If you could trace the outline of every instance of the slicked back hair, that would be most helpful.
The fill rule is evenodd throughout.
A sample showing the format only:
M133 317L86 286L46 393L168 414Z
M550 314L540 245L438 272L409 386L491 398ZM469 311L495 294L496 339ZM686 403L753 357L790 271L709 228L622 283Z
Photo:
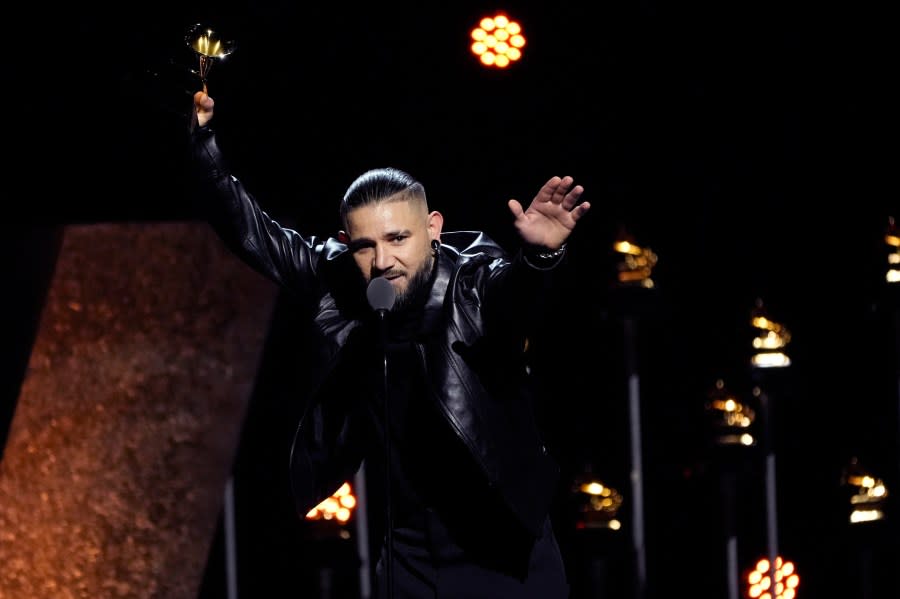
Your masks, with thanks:
M341 222L344 228L348 228L347 215L353 210L359 207L387 201L404 201L417 200L425 204L427 212L427 204L424 186L409 174L402 170L390 167L368 170L355 179L348 188L341 202L340 211Z

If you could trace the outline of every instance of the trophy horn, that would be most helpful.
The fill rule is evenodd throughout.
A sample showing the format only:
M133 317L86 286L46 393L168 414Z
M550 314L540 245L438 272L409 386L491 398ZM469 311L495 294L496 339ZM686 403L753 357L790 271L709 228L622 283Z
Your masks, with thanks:
M232 53L235 48L234 42L223 37L218 32L208 25L197 23L190 28L185 38L186 43L197 55L199 62L199 68L196 72L202 82L204 94L207 92L207 82L208 76L214 62L223 59Z

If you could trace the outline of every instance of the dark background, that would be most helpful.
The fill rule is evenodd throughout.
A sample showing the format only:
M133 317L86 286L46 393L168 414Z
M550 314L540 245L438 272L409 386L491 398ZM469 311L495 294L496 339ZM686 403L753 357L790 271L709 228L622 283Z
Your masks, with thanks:
M448 229L482 229L509 247L516 244L505 200L528 200L549 176L571 174L594 206L572 239L572 276L536 350L543 359L538 373L552 399L544 421L567 478L587 464L627 496L630 491L625 344L636 342L641 381L649 575L655 593L686 586L708 597L724 595L723 469L738 470L742 568L765 553L761 450L725 456L709 447L702 405L717 378L745 397L757 382L749 368L749 313L757 299L792 332L790 370L764 383L774 399L781 547L802 573L801 596L885 597L897 591L885 574L899 562L895 524L862 535L846 526L849 493L840 485L842 470L853 456L898 489L898 301L883 282L886 249L881 240L890 216L896 216L894 77L897 39L886 15L865 3L831 7L809 3L537 3L507 8L529 37L523 61L504 72L484 70L468 52L467 30L497 7L468 1L436 4L315 5L270 1L199 6L165 2L108 9L79 4L22 18L4 40L8 141L7 226L24 240L66 223L195 219L181 154L197 61L182 39L190 24L206 21L237 41L238 49L210 72L210 93L217 100L216 129L237 173L278 220L305 233L336 231L338 201L350 180L367 168L392 164L424 181L433 208L443 211ZM280 449L270 441L293 391L290 314L286 310L272 328L272 357L262 375L238 466ZM295 525L281 522L255 500L272 481L249 467L238 485L248 529L277 535L244 544L269 548L246 556L244 584L268 577L294 584ZM613 287L612 241L623 228L659 255L655 291L626 297ZM629 563L627 531L585 545L568 527L565 484L557 522L579 581L586 553L596 552L610 568L607 585L628 577L613 566ZM872 546L875 572L867 579L863 557ZM622 333L625 316L638 324L634 338Z

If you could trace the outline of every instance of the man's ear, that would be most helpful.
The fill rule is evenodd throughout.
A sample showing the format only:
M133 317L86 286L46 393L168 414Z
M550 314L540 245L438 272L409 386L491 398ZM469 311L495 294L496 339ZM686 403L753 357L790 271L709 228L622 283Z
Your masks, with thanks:
M338 241L339 241L345 245L349 243L350 239L349 235L345 232L345 231L341 230L338 233Z
M440 241L440 236L443 225L443 215L437 211L432 211L428 217L428 228L430 232L431 239L434 240Z

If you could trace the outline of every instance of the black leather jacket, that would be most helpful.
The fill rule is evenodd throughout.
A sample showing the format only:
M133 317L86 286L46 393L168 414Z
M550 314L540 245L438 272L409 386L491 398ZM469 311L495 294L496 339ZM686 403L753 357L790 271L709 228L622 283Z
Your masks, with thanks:
M559 468L544 446L534 417L526 352L527 325L540 321L540 305L556 263L538 268L520 252L511 258L481 232L443 232L433 285L425 309L425 318L436 324L434 332L415 346L432 397L444 417L523 526L538 536L555 492ZM370 315L362 277L345 246L333 238L303 236L271 219L228 169L209 127L192 131L191 151L209 221L226 244L245 262L295 296L301 309L309 310L321 362L311 399L298 427L290 457L291 480L298 510L302 515L352 477L361 464L366 413L353 386L328 382L342 360L352 360L349 340ZM347 389L346 396L335 395L334 390ZM328 389L327 398L314 391Z

